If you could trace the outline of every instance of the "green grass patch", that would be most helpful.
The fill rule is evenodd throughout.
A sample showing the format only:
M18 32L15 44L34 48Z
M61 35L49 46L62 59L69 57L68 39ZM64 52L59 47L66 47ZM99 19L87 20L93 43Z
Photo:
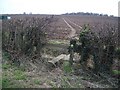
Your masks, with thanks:
M2 64L2 69L8 69L12 66L11 65L6 63L7 64Z
M63 68L64 72L68 73L72 72L72 67L68 61L65 61L63 64Z
M10 54L7 52L3 51L2 56L3 60L9 60L10 58Z
M21 85L14 82L15 81L10 78L11 77L6 76L3 76L2 81L2 88L21 88L22 86Z
M35 78L34 83L39 85L40 83L41 85L41 81L37 79L36 80Z
M120 74L120 71L118 70L112 70L113 74L117 75Z
M2 88L22 88L23 86L19 84L16 83L8 77L4 76L2 79Z
M4 63L2 66L3 70L2 75L2 88L21 88L25 86L21 84L21 82L20 84L18 80L26 80L26 76L23 71L19 68L15 66L10 64L7 62L8 63Z
M2 83L2 88L21 88L25 86L23 85L22 84L22 83L17 80L26 80L27 76L26 78L25 72L24 74L25 68L23 67L19 67L14 64L12 64L8 61L10 61L10 54L4 51L3 51L2 55L3 59L2 70L3 68L2 77L2 81L1 79Z
M26 76L23 71L19 70L15 70L14 74L14 78L17 80L26 80Z
M10 86L11 84L10 79L4 76L2 79L2 88L6 88Z
M69 44L69 42L65 40L49 40L48 43L53 44Z

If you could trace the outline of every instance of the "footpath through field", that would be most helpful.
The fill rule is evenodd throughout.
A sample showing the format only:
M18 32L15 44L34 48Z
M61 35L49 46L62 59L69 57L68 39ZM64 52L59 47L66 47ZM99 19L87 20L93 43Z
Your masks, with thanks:
M68 38L70 38L70 39L76 36L77 36L77 32L75 28L72 28L74 27L69 24L75 25L73 26L80 28L78 29L82 29L82 26L78 25L67 18L67 21L64 17L63 19L64 21L71 30L70 35L69 33Z
M68 21L81 29L82 29L82 26L79 25L75 23L68 19L67 18Z
M68 26L71 30L70 35L69 33L68 38L72 38L72 37L76 36L76 31L67 21L63 18L64 21Z

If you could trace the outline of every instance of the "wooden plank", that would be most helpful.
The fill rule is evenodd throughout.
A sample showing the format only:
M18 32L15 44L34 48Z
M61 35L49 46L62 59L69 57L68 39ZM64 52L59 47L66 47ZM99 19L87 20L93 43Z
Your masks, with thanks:
M62 54L58 56L47 62L53 64L55 67L56 65L54 64L61 61L59 60L69 60L69 55L63 54Z

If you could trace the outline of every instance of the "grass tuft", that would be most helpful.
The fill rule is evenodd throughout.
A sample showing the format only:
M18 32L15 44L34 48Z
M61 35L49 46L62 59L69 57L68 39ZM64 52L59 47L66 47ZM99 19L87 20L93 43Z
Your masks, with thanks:
M34 83L39 85L40 83L41 85L41 81L36 79L35 78Z
M64 72L68 73L72 72L72 67L68 61L65 61L63 64L63 68Z
M15 70L14 74L14 78L17 80L26 80L26 76L23 71L19 70Z
M120 71L118 70L112 70L113 74L118 75L119 74L120 76Z

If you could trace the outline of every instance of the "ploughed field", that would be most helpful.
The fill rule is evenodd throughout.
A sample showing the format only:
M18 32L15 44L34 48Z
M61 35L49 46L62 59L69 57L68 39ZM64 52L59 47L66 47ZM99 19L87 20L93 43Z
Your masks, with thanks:
M118 21L117 18L114 18L114 17L100 17L100 16L70 16L68 15L68 16L66 15L65 16L63 15L63 16L57 16L58 21L54 23L56 23L55 26L51 26L51 27L56 27L55 30L53 31L55 34L57 34L54 36L54 34L53 35L54 37L57 37L57 39L66 39L65 37L67 37L67 35L69 35L69 33L70 33L71 29L66 25L66 23L63 21L63 18L76 30L76 34L79 35L81 29L84 24L89 24L91 28L91 30L92 30L97 33L100 32L101 28L103 28L105 24L107 26L108 25L109 28L109 25L110 25L110 27L116 27L116 33L117 33L117 29L118 29ZM103 31L106 34L108 33L106 31L107 31L107 27L106 30L104 29L104 31ZM112 24L113 26L111 26ZM56 35L58 35L58 37ZM51 33L52 33L52 30ZM52 36L52 35L51 35ZM68 38L67 39L68 39Z
M116 17L99 16L95 16L79 15L41 15L38 14L34 15L9 15L14 19L19 18L23 19L25 18L34 17L41 18L50 17L52 16L53 18L51 20L52 24L51 22L49 28L47 31L45 31L47 35L47 38L50 39L58 39L67 40L69 39L69 35L71 31L71 28L65 23L64 18L66 21L66 22L76 30L76 34L79 35L81 29L84 24L89 24L91 28L92 31L93 29L93 31L98 33L104 25L108 25L108 24L112 27L111 25L113 25L113 27L116 27L116 32L117 34L118 24L118 18ZM106 33L107 33L104 28L103 32Z
M98 16L83 16L69 15L71 16L67 15L69 16L65 15L60 15L62 16L55 16L56 20L57 19L55 23L54 21L52 25L51 26L50 31L48 31L48 37L52 39L69 39L68 36L70 34L71 30L70 26L69 28L68 25L63 21L63 17L67 22L67 23L71 25L76 31L76 34L79 35L81 29L84 24L89 24L91 28L92 31L93 29L93 31L98 33L104 25L108 25L108 24L112 27L111 25L113 25L113 27L116 27L116 34L117 32L118 26L118 22L117 18L113 17L104 17L100 16L102 17ZM107 35L107 31L106 33L105 28L103 32L105 32Z

